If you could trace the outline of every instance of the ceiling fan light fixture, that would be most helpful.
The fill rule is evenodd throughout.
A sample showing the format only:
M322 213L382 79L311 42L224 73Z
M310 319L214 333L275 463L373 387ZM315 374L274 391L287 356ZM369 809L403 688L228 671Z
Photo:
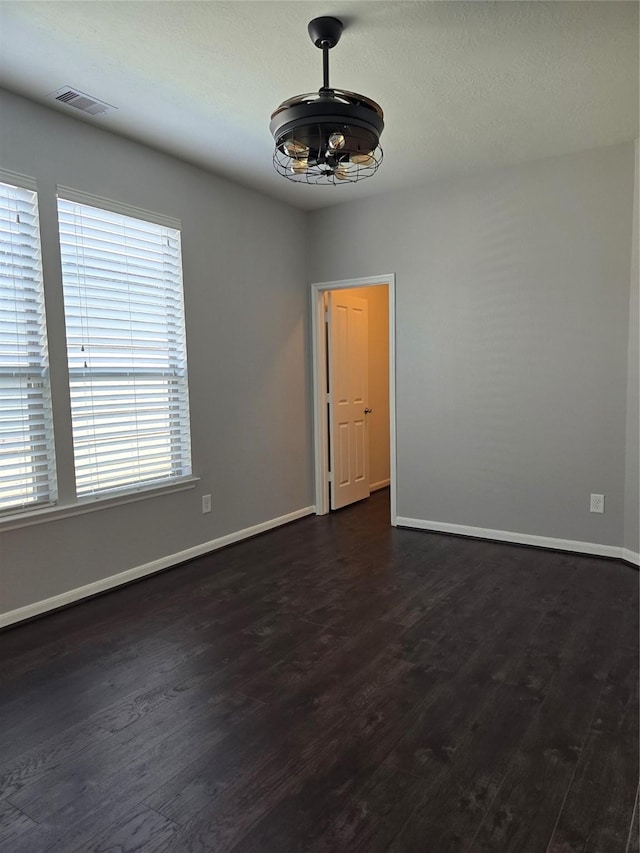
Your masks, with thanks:
M328 51L339 41L343 28L342 22L333 17L320 17L311 21L307 28L314 44L323 51L323 85L318 92L295 96L283 102L272 114L270 127L275 143L273 162L277 172L291 181L317 184L353 183L375 174L384 156L379 141L384 125L383 111L377 103L362 95L329 87Z
M329 149L334 150L340 150L344 148L345 144L345 136L341 133L332 133L328 140Z
M374 152L368 152L366 153L354 153L350 155L350 162L357 165L368 166L372 165L374 161Z
M308 153L308 147L294 139L289 139L285 144L286 152L292 157L298 158L299 157L306 157Z

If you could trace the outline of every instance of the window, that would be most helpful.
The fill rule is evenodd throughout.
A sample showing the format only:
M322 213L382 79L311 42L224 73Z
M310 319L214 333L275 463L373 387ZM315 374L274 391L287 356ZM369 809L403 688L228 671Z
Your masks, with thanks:
M179 222L59 187L58 212L62 281L43 281L36 186L33 180L4 172L0 173L0 515L10 516L57 502L54 436L64 447L73 444L74 460L60 472L60 492L67 507L76 498L113 497L155 487L183 487L191 482L190 430ZM67 337L68 373L57 358L50 378L44 292L51 285L53 299L60 284L65 311L50 317L49 338L59 346ZM71 423L64 416L54 423L51 387L64 407L69 392Z
M35 191L6 183L0 183L0 512L15 511L45 504L55 499L55 474L52 419L44 306L37 199Z
M59 196L58 209L77 496L83 497L166 482L191 474L189 414L180 237L178 229Z

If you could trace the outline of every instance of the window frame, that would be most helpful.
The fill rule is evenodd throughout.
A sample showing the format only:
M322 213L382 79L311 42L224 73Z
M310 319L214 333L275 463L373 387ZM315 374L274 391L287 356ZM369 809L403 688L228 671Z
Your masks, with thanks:
M182 250L182 223L178 219L62 185L46 186L43 192L35 178L0 169L0 181L31 190L37 194L38 210L47 209L46 227L48 242L48 257L46 252L41 217L39 217L39 238L41 253L42 292L46 335L49 342L49 359L54 358L53 342L57 353L57 370L50 368L48 376L53 413L51 420L54 484L66 483L49 502L16 507L0 512L0 533L21 528L195 488L201 479L193 473L193 462L188 374L188 343ZM59 299L63 300L60 236L57 215L57 197L176 229L180 235L181 294L183 309L183 350L185 359L189 454L191 473L181 476L129 485L79 497L75 483L75 455L73 449L70 403L71 384L67 361L61 355L66 355L66 321L63 302L58 310L46 314L47 301L58 291ZM67 449L56 454L59 444Z
M35 421L30 416L27 420L28 431L44 428L44 437L40 444L45 449L39 462L34 459L30 476L32 485L25 488L25 498L29 487L36 496L34 500L26 500L0 509L0 523L17 515L36 513L57 503L58 494L57 483L55 440L50 370L49 327L46 306L42 241L40 222L40 196L36 182L33 178L4 169L0 169L0 182L12 188L33 194L35 239L34 254L31 260L35 277L34 297L24 300L25 307L31 305L33 312L38 314L40 347L38 363L19 370L17 375L22 375L27 388L32 387L32 373L37 375L37 384L41 386L41 391L36 396L42 408L42 415ZM16 371L3 371L0 366L0 380L5 377L9 382L16 377ZM38 488L38 483L46 485L44 489ZM38 499L40 491L44 497ZM29 403L27 409L33 406Z
M100 370L100 378L106 380L123 378L128 375L134 378L158 379L173 376L175 384L179 384L178 396L184 395L186 401L176 418L181 424L178 438L171 433L168 440L174 445L179 444L186 459L186 473L130 482L126 484L99 489L80 495L76 482L76 501L107 499L147 490L154 487L163 488L192 477L191 433L188 376L188 362L182 254L182 224L180 220L59 185L56 194L56 203L58 218L58 243L62 265L62 240L60 230L60 201L82 205L168 229L176 232L177 254L179 273L176 280L178 286L174 292L174 297L179 299L181 308L180 317L179 346L174 350L167 348L173 359L182 352L184 359L183 377L178 364L164 372L155 368L132 368L128 366L120 370L106 371ZM68 389L71 398L74 381L82 378L81 369L71 365L71 355L68 351L67 375ZM64 280L63 273L63 302L66 322L68 321ZM74 464L76 479L79 474L74 444ZM172 451L169 456L171 465L176 454ZM163 316L170 320L171 316L168 312ZM72 433L74 428L72 415Z

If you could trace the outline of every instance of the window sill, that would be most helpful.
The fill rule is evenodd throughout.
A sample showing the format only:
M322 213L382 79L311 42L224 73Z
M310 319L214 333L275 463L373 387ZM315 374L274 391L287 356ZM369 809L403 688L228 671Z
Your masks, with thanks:
M17 513L0 518L0 534L15 529L48 522L110 508L172 493L193 489L199 481L199 477L187 477L165 485L145 487L108 497L82 498L76 503L62 506L58 505Z

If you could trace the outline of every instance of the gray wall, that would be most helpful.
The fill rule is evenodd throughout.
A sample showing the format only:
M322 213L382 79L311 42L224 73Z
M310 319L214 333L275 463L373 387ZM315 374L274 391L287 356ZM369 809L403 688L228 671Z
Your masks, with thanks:
M625 511L625 445L633 177L633 144L534 162L496 173L440 183L315 212L310 216L309 271L311 281L329 281L396 272L398 516L618 546L622 546ZM590 492L606 494L606 514L589 514Z
M202 479L195 489L6 532L0 535L1 610L5 612L126 570L207 541L306 507L313 503L305 252L305 214L152 150L4 92L0 136L0 167L35 177L39 181L45 278L48 288L47 308L52 317L60 312L60 274L57 254L55 188L57 183L183 220L183 251L194 474ZM53 361L64 369L64 340L50 340ZM213 514L201 515L201 494L212 493ZM65 419L65 387L57 386L60 420ZM60 447L61 466L68 465L70 448Z
M636 141L635 152L634 205L633 213L631 279L629 310L628 391L626 449L626 486L624 540L624 547L637 554L640 550L640 513L639 509L640 473L640 353L639 341L640 319L639 282L640 277L639 260L639 237L638 200L640 173L638 154L638 141Z

